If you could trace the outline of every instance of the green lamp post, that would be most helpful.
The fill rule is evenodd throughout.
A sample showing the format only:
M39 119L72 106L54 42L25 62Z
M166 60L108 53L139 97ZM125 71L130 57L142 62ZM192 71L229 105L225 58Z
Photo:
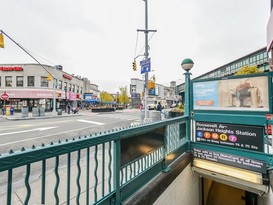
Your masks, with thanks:
M181 66L186 72L184 73L185 77L185 92L184 111L184 115L188 117L188 119L186 123L186 131L187 141L191 142L190 141L190 109L191 111L190 104L190 77L191 73L189 72L192 68L194 64L194 63L191 59L187 58L182 61Z
M191 73L189 72L192 68L194 64L194 63L191 59L187 58L182 61L181 66L186 72L184 75L185 75L185 91L184 112L185 115L189 115L190 109L190 77Z

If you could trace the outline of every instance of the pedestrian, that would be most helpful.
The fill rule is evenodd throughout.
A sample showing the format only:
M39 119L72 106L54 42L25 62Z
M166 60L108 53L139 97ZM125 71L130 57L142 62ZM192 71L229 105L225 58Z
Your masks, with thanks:
M139 108L141 111L143 107L142 102L139 107Z
M162 108L161 104L162 103L158 102L157 108L158 109L156 110L161 112Z
M68 111L68 114L70 114L70 105L69 103L67 107Z

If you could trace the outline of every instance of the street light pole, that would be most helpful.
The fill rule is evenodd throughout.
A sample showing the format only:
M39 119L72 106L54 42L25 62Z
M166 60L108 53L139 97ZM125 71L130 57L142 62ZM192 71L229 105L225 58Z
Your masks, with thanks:
M188 119L186 123L186 132L187 140L190 141L190 113L191 109L190 100L190 77L191 73L189 72L192 68L194 64L194 63L191 59L187 58L182 61L181 66L186 72L184 75L185 75L185 94L184 111L184 115L189 118Z
M67 89L66 85L64 89L65 91L65 114L67 111Z
M145 33L144 31L145 35L145 54L144 52L145 59L148 59L149 54L148 51L148 32L149 34L148 27L148 0L145 0ZM144 98L145 102L144 106L145 105L144 109L145 111L144 122L147 122L148 120L148 102L147 104L148 96L148 72L145 72L145 88L144 93L145 97Z
M139 30L139 29L136 31L140 31L145 33L145 48L144 59L147 60L149 56L148 50L149 50L148 40L148 36L149 32L157 32L157 30L149 30L148 27L148 0L143 0L145 3L145 29L143 30ZM148 122L151 120L148 117L148 102L147 104L148 98L148 80L149 78L148 71L146 71L145 74L144 95L144 111L145 115L144 118L144 122Z
M56 107L56 92L57 78L55 78L56 74L56 66L54 66L54 75L53 80L54 92L53 107L52 115L55 116L57 116Z

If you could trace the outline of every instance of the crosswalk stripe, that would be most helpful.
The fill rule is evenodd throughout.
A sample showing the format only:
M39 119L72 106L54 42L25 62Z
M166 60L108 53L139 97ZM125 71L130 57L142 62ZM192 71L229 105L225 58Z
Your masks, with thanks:
M76 121L83 122L93 124L99 125L103 125L106 123L94 122L96 121L82 120L78 120Z

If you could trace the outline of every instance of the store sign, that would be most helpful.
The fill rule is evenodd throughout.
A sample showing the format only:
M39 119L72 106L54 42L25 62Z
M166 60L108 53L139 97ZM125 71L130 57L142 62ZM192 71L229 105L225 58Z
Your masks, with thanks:
M23 68L21 67L0 67L0 71L23 71Z
M268 80L268 76L258 76L253 77L245 78L227 79L199 82L193 82L193 105L195 110L222 110L243 111L241 110L250 111L269 111L269 101Z
M8 91L9 99L9 100L16 99L32 98L35 99L53 99L54 97L54 91L52 90L48 90L40 89L42 90L36 89L26 89L22 90L18 89L18 90L13 89ZM65 94L63 91L59 91L57 92L56 93L56 98L60 99L64 99ZM1 89L0 91L1 93Z
M63 74L63 77L69 80L72 80L72 77L66 74Z
M207 122L195 122L196 141L201 142L207 143L238 148L263 152L264 148L263 143L264 127L254 126L250 126L230 124L215 123Z
M224 153L218 152L216 152L209 150L198 149L194 148L194 157L197 158L206 160L231 166L232 166L249 170L260 173L262 173L266 174L267 172L266 166L265 162L247 158L242 157Z
M84 94L84 100L91 100L92 98L92 94Z
M68 99L71 100L76 100L77 98L76 93L69 92L68 95Z
M131 93L131 98L140 98L140 93Z

